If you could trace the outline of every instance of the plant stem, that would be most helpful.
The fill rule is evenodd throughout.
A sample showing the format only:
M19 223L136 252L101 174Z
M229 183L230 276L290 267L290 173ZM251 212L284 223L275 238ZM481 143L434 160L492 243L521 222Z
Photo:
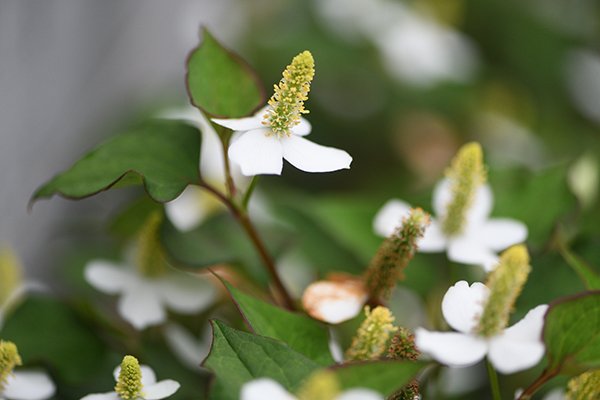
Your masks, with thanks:
M500 388L499 387L498 377L496 372L494 368L491 364L489 360L486 361L486 362L489 379L492 393L492 396L493 400L501 400Z
M229 209L240 224L250 239L260 256L270 276L278 295L276 299L281 301L283 306L290 310L295 310L294 302L280 278L275 265L274 261L271 257L263 241L245 211L235 204L232 200L210 185L205 182L200 182L199 185L212 193L222 201Z
M260 176L256 175L254 176L253 176L249 186L248 187L244 195L242 202L242 206L244 210L247 210L249 201L258 181L259 177Z
M548 381L554 377L557 376L560 371L560 366L550 370L546 369L542 373L530 386L525 389L518 399L519 400L529 400L538 389L542 386Z
M227 197L232 200L236 194L236 188L231 173L231 169L230 162L228 156L228 150L231 137L233 132L230 130L219 125L214 123L211 120L211 123L221 140L223 156L225 179L226 180L225 184L227 192Z

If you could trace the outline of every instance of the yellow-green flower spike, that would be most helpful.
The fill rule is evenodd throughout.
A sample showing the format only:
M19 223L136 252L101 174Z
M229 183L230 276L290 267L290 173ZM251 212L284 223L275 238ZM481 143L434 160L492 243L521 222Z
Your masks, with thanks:
M413 257L417 249L417 242L424 234L426 228L430 222L429 215L420 208L416 208L411 210L409 215L403 219L401 224L392 235L384 240L371 262L365 274L365 282L371 299L377 301L382 298L388 298L397 281L403 278L403 272Z
M507 326L510 314L513 308L514 304L527 280L530 270L528 251L524 245L515 245L505 251L501 254L499 264L490 274L485 285L489 288L490 292L477 328L477 332L483 336L490 337L499 333Z
M13 342L0 340L0 394L5 388L7 381L8 376L12 373L14 368L18 366L22 365L22 361L18 351L17 346Z
M155 277L160 276L167 272L167 261L161 244L159 240L159 230L162 220L162 214L157 211L150 215L145 223L138 233L136 261L136 265L141 274L148 277Z
M464 145L459 151L453 160L450 167L446 173L447 178L450 180L452 199L447 206L445 215L442 221L442 230L446 235L451 236L461 233L464 228L466 219L466 213L472 205L478 188L486 182L486 173L483 161L483 154L481 146L478 143L472 142Z
M410 361L416 361L420 355L420 353L415 344L415 335L411 333L407 328L400 327L393 337L387 351L387 358L395 360ZM420 398L419 384L417 380L413 380L389 397L388 400L412 400Z
M365 311L366 318L359 328L356 335L353 339L352 343L346 354L347 360L370 360L379 358L386 350L386 346L391 334L397 330L393 325L394 318L391 312L388 308L381 306L377 307L371 311L367 305Z
M304 51L293 58L292 63L287 66L279 83L274 86L274 93L268 102L270 108L264 116L264 124L269 125L273 133L280 137L290 135L290 129L300 123L301 114L305 114L310 112L304 108L304 103L308 98L308 94L310 90L310 85L315 73L313 55L308 51Z
M600 399L600 369L595 369L597 370L588 371L572 379L568 383L566 397L567 400L579 400Z
M124 400L134 400L140 398L142 395L142 391L143 387L141 379L142 375L140 366L138 361L134 356L127 355L122 359L121 368L115 388L115 391L120 398Z
M22 268L18 259L14 253L8 248L4 248L0 250L0 305L3 305L17 288L22 285Z
M312 374L302 385L297 395L298 400L334 400L339 394L341 390L339 383L334 373L328 370L323 370Z

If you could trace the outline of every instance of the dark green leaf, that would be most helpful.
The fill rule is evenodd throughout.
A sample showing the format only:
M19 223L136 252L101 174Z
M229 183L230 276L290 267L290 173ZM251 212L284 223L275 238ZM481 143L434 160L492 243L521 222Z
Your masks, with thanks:
M373 362L365 362L349 364L331 369L336 373L343 389L362 387L375 390L387 396L389 396L410 382L420 370L424 368L426 364L421 362L399 361L377 361Z
M200 135L197 129L181 122L155 120L140 125L123 134L116 136L99 146L73 165L70 169L56 176L37 190L33 195L32 201L57 194L74 199L87 197L108 189L125 180L130 184L143 182L146 190L153 199L160 202L172 201L184 190L186 186L199 180L199 167Z
M600 367L600 291L592 291L560 300L551 305L546 315L543 335L548 356L550 369L559 368L563 373L574 374L587 370Z
M293 349L321 365L326 366L335 363L330 354L328 343L328 334L324 326L314 320L303 315L292 313L243 293L229 284L224 282L238 308L254 332L260 335L278 339L286 343Z
M202 43L191 53L187 65L187 84L192 103L206 113L210 115L230 118L246 116L266 103L266 97L257 76L247 63L235 54L225 49L208 31L204 30Z
M221 400L238 400L241 386L247 382L262 377L272 378L285 387L288 391L295 392L303 381L320 366L292 349L283 343L276 340L236 330L219 321L211 321L213 329L213 341L211 350L203 365L216 374L215 381L212 386L211 398Z

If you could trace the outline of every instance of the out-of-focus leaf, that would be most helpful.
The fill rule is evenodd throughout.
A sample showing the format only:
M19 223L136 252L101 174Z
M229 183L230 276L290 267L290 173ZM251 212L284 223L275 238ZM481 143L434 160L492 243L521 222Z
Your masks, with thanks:
M561 373L576 374L586 370L600 367L600 291L592 291L562 299L551 305L546 315L543 335L549 362L549 369L560 369Z
M87 154L70 168L54 177L35 192L32 197L32 201L58 194L65 197L77 199L87 197L111 188L119 183L134 184L143 183L148 194L156 201L163 202L175 199L185 188L188 184L197 182L199 178L200 135L197 129L178 121L153 120L139 125L122 134L112 138Z
M302 354L321 365L326 366L334 363L329 350L328 340L328 334L324 326L314 320L303 315L292 313L243 293L228 283L224 282L238 308L254 332L257 334L281 340L287 344L294 350Z
M255 73L247 63L237 55L225 49L208 31L204 29L202 43L191 53L187 63L187 85L189 94L193 104L209 115L230 118L246 116L266 103L266 99L262 86Z
M2 332L2 339L12 341L17 345L25 365L30 365L38 361L55 368L61 379L71 385L75 385L88 379L95 374L100 363L107 354L103 345L96 333L82 323L75 313L63 303L54 299L36 296L29 298L14 311L7 320Z
M369 362L353 363L338 367L332 368L340 382L343 389L355 388L358 386L375 390L386 396L390 396L396 391L410 382L420 370L424 368L426 364L421 362L399 361L377 361Z
M272 339L236 330L219 321L211 321L213 329L213 341L211 350L203 365L212 371L216 375L210 395L210 399L227 400L238 400L242 384L254 379L265 377L272 378L285 387L288 391L295 392L301 382L320 366L303 355L298 353L282 342Z
M561 253L565 260L575 271L583 282L587 289L592 290L600 290L600 275L589 265L582 259L576 255L566 248L561 248Z
M109 228L112 233L124 238L130 238L137 234L139 230L147 220L148 216L153 212L161 209L162 206L146 196L142 196L137 200L130 204L111 221Z

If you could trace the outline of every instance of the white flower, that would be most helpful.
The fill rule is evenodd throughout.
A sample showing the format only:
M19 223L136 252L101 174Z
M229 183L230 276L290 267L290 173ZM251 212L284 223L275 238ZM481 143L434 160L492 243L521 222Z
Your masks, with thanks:
M136 399L143 400L157 400L166 398L172 395L180 388L180 384L173 380L168 379L157 382L156 376L153 370L149 366L141 365L139 367L141 371L142 396ZM84 397L80 400L121 400L118 394L114 391L110 392L97 394L91 394ZM118 365L113 374L116 382L119 380L119 375L122 367Z
M297 400L297 398L288 392L277 382L269 378L260 378L244 384L241 390L240 400ZM332 400L384 400L383 396L372 390L360 388L344 391Z
M202 178L207 182L221 190L225 190L225 161L221 141L216 132L204 115L196 107L186 106L188 107L168 109L158 115L163 118L183 120L199 129L202 134L202 140L200 152L200 170ZM190 185L174 200L165 204L165 213L174 226L181 231L189 231L197 226L212 213L225 207L213 195L198 186ZM231 165L231 172L236 188L245 189L248 184L248 178L242 175L237 165Z
M170 323L165 328L164 334L167 345L182 364L193 370L201 370L200 364L207 356L210 350L210 345L212 338L212 331L207 325L200 338L193 336L190 332L180 325L174 323Z
M6 377L6 386L4 390L0 390L0 400L4 399L13 400L42 400L47 399L53 396L56 389L54 384L47 374L41 371L30 370L26 371L14 371Z
M304 138L311 130L311 125L306 119L300 118L299 124L289 128L289 135L282 135L274 133L269 126L262 123L269 121L262 119L269 109L268 105L250 117L235 119L213 119L213 122L242 134L229 146L228 155L231 160L239 165L243 174L247 176L263 174L281 174L284 158L298 169L308 172L327 172L350 168L352 158L348 153L342 150L316 144Z
M153 278L143 276L135 269L127 266L123 266L107 261L95 260L88 263L85 269L85 280L99 290L108 294L120 294L118 305L118 311L122 317L132 324L138 330L165 322L167 318L166 307L180 313L197 313L212 304L216 295L216 290L210 283L202 278L178 271L173 270Z
M483 266L487 272L495 267L498 260L497 252L515 244L523 242L527 236L527 227L522 223L516 220L505 218L489 218L493 203L493 197L490 186L486 184L478 188L472 204L465 217L465 226L460 234L448 237L442 230L440 221L444 219L447 204L451 201L452 195L449 180L443 179L436 185L433 195L433 207L438 219L431 217L431 223L418 243L420 252L440 252L446 250L449 259L456 262ZM401 222L404 217L408 216L410 207L407 203L395 199L387 202L377 214L374 220L373 227L375 232L384 237L390 236Z
M418 349L443 364L454 367L463 367L472 365L483 359L486 355L496 370L505 374L512 373L532 367L539 362L545 352L541 337L545 313L548 305L540 305L529 311L524 318L514 325L491 337L484 337L475 333L486 301L489 295L489 290L483 283L475 282L470 287L466 281L459 281L447 291L442 302L442 313L447 323L458 332L432 332L422 328L416 329L416 345Z

